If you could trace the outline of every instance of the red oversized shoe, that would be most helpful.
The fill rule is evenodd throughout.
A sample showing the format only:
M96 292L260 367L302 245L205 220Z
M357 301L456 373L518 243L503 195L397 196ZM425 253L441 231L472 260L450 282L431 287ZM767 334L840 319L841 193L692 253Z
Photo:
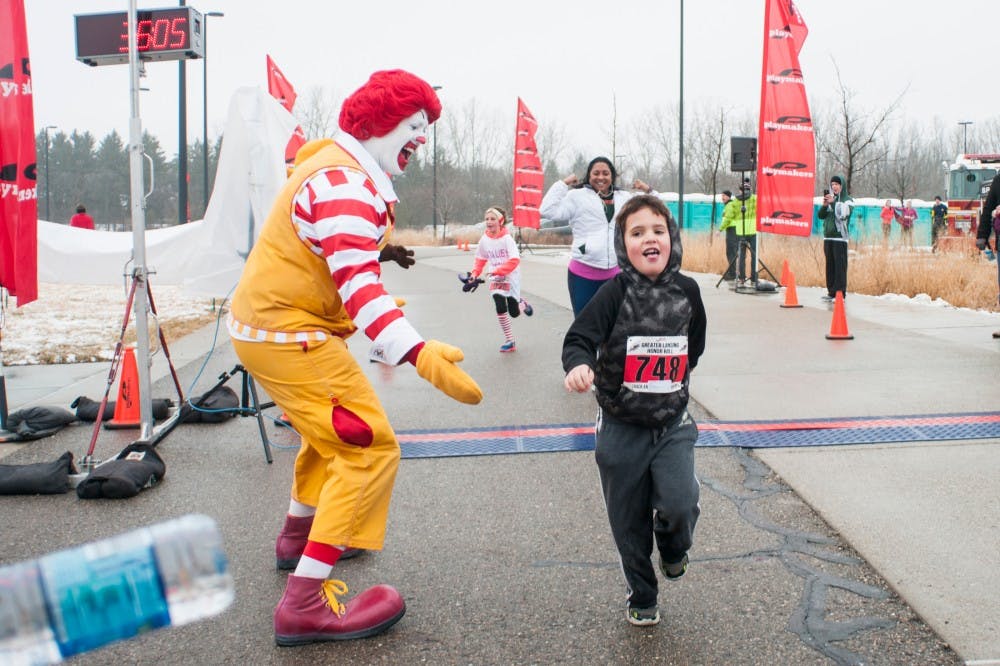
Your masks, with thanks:
M277 538L275 546L276 558L276 569L281 570L292 570L296 568L306 545L313 521L314 516L296 517L286 514L286 520Z
M294 570L297 566L305 548L314 518L313 516L297 517L286 515L286 521L276 541L275 547L276 555L276 569L281 570ZM362 554L365 550L347 547L339 559L346 560Z
M340 602L335 595L347 594L347 585L340 580L299 577L293 574L288 576L286 589L274 613L275 638L277 646L292 646L323 641L348 640L372 636L381 633L401 619L405 612L405 602L397 590L387 585L377 585L362 592L345 604Z

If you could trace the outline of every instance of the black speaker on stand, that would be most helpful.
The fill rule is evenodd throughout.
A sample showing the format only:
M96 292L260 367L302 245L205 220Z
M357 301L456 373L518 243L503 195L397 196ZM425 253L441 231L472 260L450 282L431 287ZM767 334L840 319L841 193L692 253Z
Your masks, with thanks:
M733 136L731 139L731 171L736 172L756 172L757 140L755 137L743 137Z
M740 173L739 199L743 225L745 229L747 208L745 203L751 192L750 179L745 176L745 172L755 172L757 164L757 139L753 137L745 137L733 136L731 140L731 171ZM734 292L743 293L750 291L774 291L774 288L755 280L747 287L745 281L746 276L742 274L742 262L740 262L741 271L736 271L736 265L739 259L748 253L752 256L751 262L756 258L756 233L752 240L753 248L745 237L740 237L737 253L730 262L722 277L716 284L717 289L724 280L727 274L737 274L737 279L734 285ZM772 272L762 261L758 261L761 268L777 281ZM751 265L751 273L755 266Z

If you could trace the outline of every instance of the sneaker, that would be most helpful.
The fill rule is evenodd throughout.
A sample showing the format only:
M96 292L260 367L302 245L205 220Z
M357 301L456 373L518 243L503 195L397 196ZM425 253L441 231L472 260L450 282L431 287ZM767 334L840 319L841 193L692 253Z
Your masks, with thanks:
M822 301L827 302L833 302L835 299L835 297L828 295L823 295L821 298Z
M533 314L533 308L528 302L521 298L520 302L520 306L521 310L527 317L531 317Z
M649 608L640 608L628 607L626 616L629 623L636 626L649 626L658 624L661 621L657 605Z
M666 563L661 555L660 562L660 570L667 579L676 580L685 574L689 560L688 556L686 552L679 562L671 563Z
M516 346L514 341L510 341L503 344L499 349L500 353L507 353L516 351Z

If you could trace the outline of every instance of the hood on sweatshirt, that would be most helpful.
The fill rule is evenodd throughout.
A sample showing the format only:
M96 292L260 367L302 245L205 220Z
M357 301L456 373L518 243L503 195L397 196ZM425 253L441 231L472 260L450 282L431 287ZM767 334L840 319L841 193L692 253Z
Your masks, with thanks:
M683 254L680 233L676 222L666 205L656 195L639 195L629 200L619 212L616 218L614 241L614 246L619 267L624 275L632 282L639 283L663 283L669 281L680 268ZM620 213L636 212L634 206L645 207L646 202L649 208L659 215L665 214L671 244L670 253L666 266L656 279L652 280L644 275L629 261L624 241L625 225Z

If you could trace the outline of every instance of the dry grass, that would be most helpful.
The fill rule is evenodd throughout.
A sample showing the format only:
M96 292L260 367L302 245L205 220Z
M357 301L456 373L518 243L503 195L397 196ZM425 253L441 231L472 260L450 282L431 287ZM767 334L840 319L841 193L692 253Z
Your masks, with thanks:
M851 245L848 268L848 287L850 292L869 295L900 294L910 297L925 294L934 299L941 299L956 307L997 310L997 264L985 260L979 253L945 252L933 254L925 250L886 249L878 245ZM783 262L787 260L797 286L825 286L825 264L822 239L759 235L759 259L780 278ZM699 235L684 237L684 270L720 274L727 268L724 239L720 236Z
M850 292L875 296L890 293L913 297L924 293L932 299L941 299L956 307L997 310L998 281L996 264L985 260L979 252L942 252L933 254L925 249L885 248L878 244L852 244L849 261L848 284ZM759 257L780 279L783 263L787 260L798 286L825 286L825 263L822 238L798 238L761 234L759 238ZM684 234L684 270L721 275L727 265L723 236L700 233L695 235ZM403 245L424 246L433 245L430 235L420 230L402 229L394 232L392 241ZM532 244L569 245L570 236L525 230L525 239ZM465 228L438 241L437 245L453 245L457 240L476 242L480 232Z

